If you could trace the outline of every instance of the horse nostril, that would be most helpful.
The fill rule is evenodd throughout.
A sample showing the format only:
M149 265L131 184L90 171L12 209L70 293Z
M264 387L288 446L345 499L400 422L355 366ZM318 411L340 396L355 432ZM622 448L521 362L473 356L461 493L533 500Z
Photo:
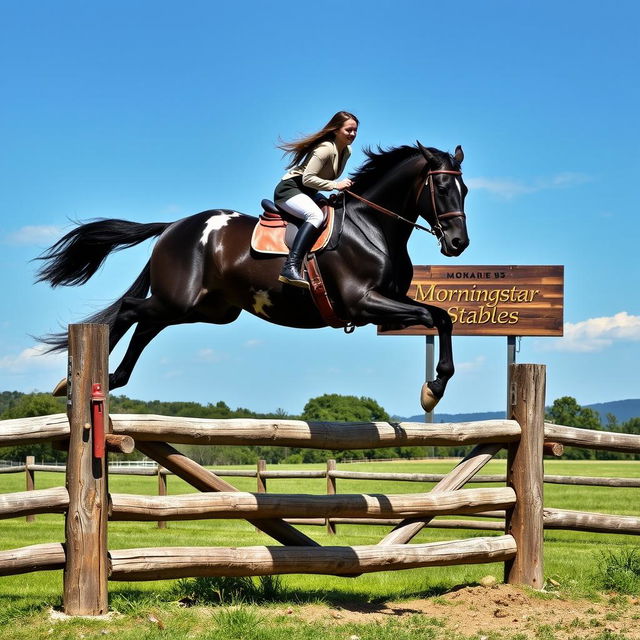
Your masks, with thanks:
M458 248L460 247L461 243L461 242L460 238L456 237L454 237L451 241L452 246L457 249Z

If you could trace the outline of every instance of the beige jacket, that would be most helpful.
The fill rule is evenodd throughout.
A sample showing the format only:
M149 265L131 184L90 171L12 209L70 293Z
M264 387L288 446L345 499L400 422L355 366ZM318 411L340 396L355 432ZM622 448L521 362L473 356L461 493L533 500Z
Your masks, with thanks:
M329 191L337 188L337 179L342 173L351 154L351 146L346 146L341 155L334 141L324 141L318 145L309 153L301 164L288 171L281 179L285 180L300 175L304 186L317 190Z

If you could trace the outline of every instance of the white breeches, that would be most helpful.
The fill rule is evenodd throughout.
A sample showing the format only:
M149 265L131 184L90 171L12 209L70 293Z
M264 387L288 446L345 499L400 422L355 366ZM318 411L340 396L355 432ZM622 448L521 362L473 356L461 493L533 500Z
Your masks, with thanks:
M307 194L299 193L278 205L295 217L303 219L311 224L317 229L321 227L324 217L322 210L319 207Z

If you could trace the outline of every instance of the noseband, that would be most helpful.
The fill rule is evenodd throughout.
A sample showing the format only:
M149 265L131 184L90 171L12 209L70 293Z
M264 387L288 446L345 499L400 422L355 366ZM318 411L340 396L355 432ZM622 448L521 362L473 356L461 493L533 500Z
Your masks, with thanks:
M429 184L432 207L436 220L431 229L410 221L396 213L379 205L378 205L345 188L342 192L348 194L374 209L384 214L399 220L419 229L435 235L439 240L443 237L444 233L440 223L441 220L457 217L467 217L463 211L454 211L442 213L438 213L435 195L435 186L431 176L438 174L462 175L462 171L448 170L436 170L427 172L427 179L423 187L418 194L416 201L416 206L420 201L424 190Z

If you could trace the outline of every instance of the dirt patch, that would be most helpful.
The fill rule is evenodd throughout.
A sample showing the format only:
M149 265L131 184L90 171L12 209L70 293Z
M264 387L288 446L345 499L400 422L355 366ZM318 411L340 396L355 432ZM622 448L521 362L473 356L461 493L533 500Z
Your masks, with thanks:
M487 633L498 633L511 637L519 633L525 638L534 638L547 628L559 640L580 637L588 638L602 633L621 634L628 640L640 640L640 599L628 597L613 598L604 596L600 602L564 599L560 594L544 594L544 597L517 587L501 584L490 586L476 586L460 588L434 598L378 604L346 603L338 608L313 605L293 606L277 613L296 616L307 622L316 621L334 624L383 622L392 618L422 615L436 619L446 635L446 630L480 638Z

